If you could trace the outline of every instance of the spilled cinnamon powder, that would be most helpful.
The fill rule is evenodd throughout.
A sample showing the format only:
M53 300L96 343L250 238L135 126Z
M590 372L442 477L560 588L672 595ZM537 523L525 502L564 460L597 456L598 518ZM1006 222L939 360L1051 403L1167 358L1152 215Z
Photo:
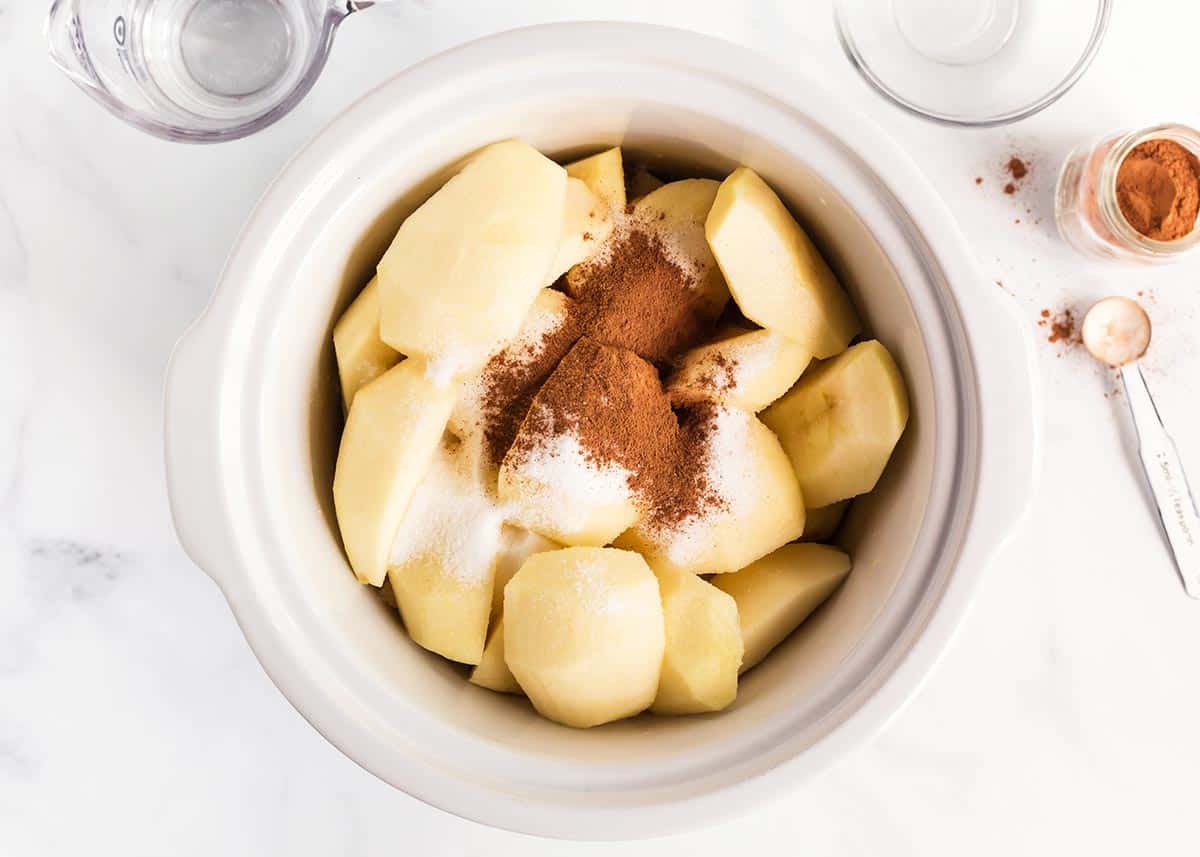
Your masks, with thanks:
M1047 339L1048 343L1070 346L1077 344L1080 340L1078 323L1074 311L1070 308L1065 308L1057 312L1052 312L1048 307L1041 310L1038 325L1047 329Z
M1004 168L1012 180L1006 183L1003 188L1004 193L1009 195L1014 194L1021 180L1025 178L1029 171L1027 162L1016 155L1012 155L1006 163Z

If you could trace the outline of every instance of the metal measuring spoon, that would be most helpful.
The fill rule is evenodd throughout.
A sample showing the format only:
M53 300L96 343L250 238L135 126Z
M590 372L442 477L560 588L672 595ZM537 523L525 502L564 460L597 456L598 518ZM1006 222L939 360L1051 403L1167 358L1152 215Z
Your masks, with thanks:
M1119 370L1139 444L1138 452L1179 574L1188 595L1200 599L1200 517L1175 445L1166 431L1138 364L1150 344L1152 323L1142 307L1134 301L1123 297L1109 297L1093 305L1084 318L1081 331L1083 344L1094 358Z

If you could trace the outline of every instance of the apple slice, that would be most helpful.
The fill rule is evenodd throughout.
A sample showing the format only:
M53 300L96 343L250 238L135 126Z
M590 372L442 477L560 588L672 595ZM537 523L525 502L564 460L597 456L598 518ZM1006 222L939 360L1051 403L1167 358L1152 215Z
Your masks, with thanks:
M796 386L762 414L763 422L777 434L790 459L807 502L816 509L872 490L881 476L906 425L909 411L906 387L899 370L886 348L874 339L856 345L805 374Z
M427 379L423 361L409 359L402 362L362 388L355 394L341 439L333 484L336 517L351 566L360 581L376 586L383 584L393 539L414 492L437 449L455 399L453 388L436 386Z
M514 367L525 366L532 368L550 336L568 322L572 301L563 293L547 288L541 290L527 313L517 334L485 366L481 371L464 382L449 421L448 429L466 443L474 441L486 430L490 411L508 407L510 403L488 403L494 376L493 369L507 375L513 374ZM539 387L544 378L531 378Z
M388 575L398 607L411 638L424 648L460 663L477 664L482 657L492 605L495 567L499 553L504 514L487 494L466 448L456 441L441 445L416 490L394 538Z
M406 220L379 265L382 340L401 353L427 358L432 376L446 380L473 372L519 330L521 322L544 282L561 241L567 181L565 170L523 142L512 140L487 146Z
M802 538L805 541L826 542L833 537L841 523L851 501L845 500L822 507L807 509L805 528Z
M504 658L504 631L503 618L499 618L494 622L479 664L472 670L469 681L474 684L501 693L522 694L522 690L510 670Z
M528 558L539 553L561 549L562 545L534 532L507 525L503 528L501 535L500 551L496 563L493 595L492 616L499 616L503 607L504 588Z
M626 199L622 153L618 146L592 156L571 163L566 166L567 175L582 180L596 196L605 202L613 213L622 213L626 205Z
M660 714L687 714L718 711L733 703L737 692L737 677L743 654L743 647L736 604L732 598L698 576L669 569L654 569L658 577L665 619L666 645L658 691L650 710Z
M629 451L604 433L621 424L632 410L648 407L640 392L657 391L660 422L675 423L654 367L628 350L602 345L584 337L576 343L536 395L498 474L499 497L511 506L510 522L569 546L600 546L608 544L641 516L631 484L632 472L621 459L599 458L594 451L602 444L616 455Z
M403 359L403 355L384 343L380 337L380 310L377 277L373 277L342 315L334 327L333 340L345 410L349 411L355 394L360 388L381 375Z
M684 402L708 399L753 412L762 410L789 390L802 375L812 356L803 346L773 331L761 329L721 339L689 351L682 357L667 383L667 391L673 401Z
M740 166L721 185L706 222L706 236L736 302L744 315L762 326L781 333L808 349L813 356L824 358L841 352L861 327L850 300L813 244L772 189L752 170Z
M695 273L698 280L697 290L706 313L714 319L720 315L731 296L724 278L706 238L705 229L706 220L717 196L721 184L709 179L686 179L665 184L640 199L634 207L635 217L654 231L672 251L681 264Z
M617 538L616 546L641 552L656 568L665 567L697 574L733 572L802 535L805 522L804 502L792 468L775 435L749 412L706 404L711 413L701 410L684 419L687 431L687 420L710 420L706 450L708 484L721 501L670 526L657 523L651 515Z
M544 283L549 286L574 266L590 258L613 231L614 225L613 215L607 204L591 191L582 180L568 177L561 238L557 252Z
M506 587L504 609L504 658L517 681L540 714L565 725L584 728L637 714L653 702L658 687L665 646L664 618L658 582L643 558L635 553L608 548L568 548L530 556Z
M748 670L760 662L839 587L851 570L850 556L834 548L814 543L798 543L787 545L736 573L721 575L713 579L713 585L730 595L736 601L744 647L741 672Z
M645 166L638 164L628 168L625 176L626 198L635 203L646 195L663 186L664 182L649 171Z
M498 482L499 496L512 507L510 522L567 545L582 546L604 546L639 519L639 511L629 484L629 473L618 465L594 463L576 436L566 433L541 440L526 459L512 460L511 452L501 467Z

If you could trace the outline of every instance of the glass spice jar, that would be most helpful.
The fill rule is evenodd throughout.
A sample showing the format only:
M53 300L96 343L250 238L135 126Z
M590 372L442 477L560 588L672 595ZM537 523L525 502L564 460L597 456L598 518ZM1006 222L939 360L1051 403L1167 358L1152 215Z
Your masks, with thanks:
M1077 146L1066 159L1059 176L1055 198L1055 211L1058 228L1064 240L1083 253L1104 258L1149 264L1168 263L1176 260L1200 244L1200 218L1188 234L1171 241L1155 240L1136 230L1121 212L1117 197L1117 174L1124 160L1137 145L1150 140L1165 139L1179 144L1200 158L1200 132L1184 125L1164 124L1140 130L1105 135Z

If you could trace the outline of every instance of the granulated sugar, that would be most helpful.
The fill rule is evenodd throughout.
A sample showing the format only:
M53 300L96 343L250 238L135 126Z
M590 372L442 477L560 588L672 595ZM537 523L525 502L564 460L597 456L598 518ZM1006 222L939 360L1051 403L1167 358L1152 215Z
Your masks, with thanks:
M454 379L468 373L477 359L476 355L467 350L446 348L441 350L426 362L425 371L425 378L436 387L444 387L452 383Z
M481 482L470 471L471 463L459 448L443 446L435 456L413 497L394 539L389 565L394 568L421 561L436 565L447 577L467 586L483 583L492 572L493 562L500 546L500 533L506 514L486 492Z
M582 606L590 613L601 614L611 613L620 608L620 599L616 590L608 584L606 567L593 560L581 560L565 571L569 575L575 592L579 598Z
M523 503L518 522L532 525L555 526L564 529L579 529L587 524L587 517L597 509L618 507L631 501L630 471L612 462L598 462L583 446L578 435L569 430L537 438L537 442L523 448L518 471L525 492L531 495L532 502Z
M699 224L699 228L686 229L677 227L661 215L654 217L651 211L647 215L635 221L637 228L643 229L656 237L660 241L667 259L692 276L694 284L698 284L705 277L712 266L716 264L704 233L703 224Z
M770 371L778 359L781 336L761 330L758 335L731 338L714 347L694 352L695 357L688 358L671 377L668 389L674 400L681 402L693 400L699 396L711 399L713 393L720 400L747 390L753 380Z
M529 309L516 336L506 342L484 350L459 346L443 348L426 363L426 379L438 386L445 386L457 378L470 376L472 383L478 385L487 374L487 367L500 358L511 368L517 371L534 362L544 348L545 342L566 319L559 307L540 298ZM484 367L483 371L472 373L472 369L481 363L482 358Z
M783 338L778 334L769 331L765 336L746 337L739 340L736 346L731 348L729 356L736 364L733 371L734 388L745 383L743 379L760 375L771 369L774 364L780 349L779 340Z

